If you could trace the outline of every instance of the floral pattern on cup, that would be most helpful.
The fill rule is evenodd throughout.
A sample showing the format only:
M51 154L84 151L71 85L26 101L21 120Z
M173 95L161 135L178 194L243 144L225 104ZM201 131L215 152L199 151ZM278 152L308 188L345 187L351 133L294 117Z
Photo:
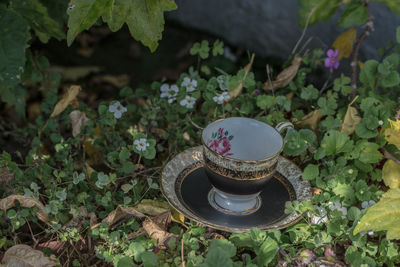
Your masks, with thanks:
M231 143L229 142L233 139L233 135L229 135L229 132L223 128L219 128L217 132L213 132L211 138L213 138L208 141L208 145L210 149L219 154L223 156L229 156L234 154L230 153L231 147Z

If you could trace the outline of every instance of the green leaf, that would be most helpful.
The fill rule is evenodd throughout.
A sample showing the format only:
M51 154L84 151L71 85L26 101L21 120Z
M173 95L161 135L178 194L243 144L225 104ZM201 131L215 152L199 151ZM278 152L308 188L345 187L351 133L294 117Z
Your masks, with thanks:
M379 145L375 144L376 143L371 143L363 140L361 145L360 148L360 155L359 160L364 163L378 163L383 157L383 156L379 151Z
M322 97L320 98L319 98L317 103L320 108L319 110L322 115L334 115L337 108L337 103L335 99L331 97L325 98L327 97Z
M275 98L273 96L267 95L259 95L257 96L256 105L261 109L266 109L268 107L273 107L271 106L275 105Z
M357 135L361 138L370 138L374 137L378 135L378 131L375 129L372 130L367 128L366 123L365 125L364 121L361 121L361 123L357 124L355 128L355 131Z
M380 231L387 230L387 239L400 239L400 189L396 188L394 189L390 189L384 194L379 202L368 209L366 213L361 219L357 225L354 230L354 235L362 231L366 231L371 230L376 231Z
M216 40L213 45L212 53L214 55L212 56L223 55L224 51L224 43L222 41L218 40Z
M134 164L131 162L124 162L121 169L123 173L128 174L133 172L134 170Z
M304 169L303 176L302 174L303 179L308 180L312 180L319 176L319 170L318 165L310 164Z
M157 255L153 252L149 251L145 251L139 255L143 263L144 267L154 267L159 266L158 263L158 259Z
M352 186L347 184L339 183L333 188L333 192L337 195L341 196L344 200L344 204L345 203L349 205L353 204L355 200L355 193Z
M121 163L125 162L128 158L129 160L129 158L131 154L127 148L125 147L123 147L120 152L119 155L119 159Z
M61 40L65 38L65 34L63 28L63 24L55 18L52 17L51 10L39 0L17 0L11 2L10 7L15 10L24 17L41 41L45 43L52 37Z
M225 266L230 267L228 266L233 266L233 262L231 258L232 257L237 254L236 253L236 247L229 241L225 239L214 239L211 243L206 256L204 263L199 265L201 267Z
M337 154L343 152L348 152L352 150L353 146L353 141L351 141L348 135L344 133L341 133L336 130L331 130L326 133L322 141L321 142L321 146L325 151L325 155L327 156Z
M347 217L350 221L354 221L358 220L359 216L360 218L361 212L358 208L353 206L348 209Z
M396 30L396 39L397 43L399 43L400 45L400 26L398 26Z
M305 152L308 146L308 141L304 140L298 131L294 130L295 129L291 129L287 132L286 137L286 143L284 147L284 151L287 155L294 156L300 155L301 153Z
M318 97L319 92L313 85L309 85L309 86L302 88L301 94L300 97L305 100L310 100L319 98Z
M199 55L200 58L204 59L208 58L209 54L209 50L210 50L208 41L206 40L204 40L200 43L196 42L193 46L190 51L190 55Z
M384 0L384 1L389 8L395 13L398 15L400 15L400 2L397 0Z
M77 35L84 30L88 30L97 20L101 16L106 14L111 10L114 0L71 0L67 13L69 16L68 22L67 43L69 47ZM125 2L124 0L119 2Z
M123 1L115 1L111 14L106 13L102 14L104 20L109 26L112 31L116 31L120 29L124 23L126 23L133 38L139 41L144 45L150 48L150 52L154 52L158 46L158 41L162 39L162 33L164 26L164 12L175 10L177 7L174 1L167 0L127 0Z
M316 24L318 22L327 20L335 13L339 6L342 0L298 0L300 7L298 11L299 20L300 22L300 26L304 27L309 16L312 10L315 9L309 20L309 26Z
M0 3L0 94L4 101L4 93L7 93L11 95L15 95L12 91L8 92L11 88L12 90L19 83L20 77L24 69L26 59L25 56L25 51L29 37L29 27L28 25L21 15L14 11L5 7L6 6ZM12 105L16 103L8 103Z
M338 25L342 27L346 28L354 26L358 26L365 23L368 17L368 11L366 7L360 2L351 2L345 6L345 10L344 11L341 15L339 19Z
M397 86L400 82L400 76L398 72L396 71L391 71L389 74L384 76L381 82L382 87L387 88Z
M379 62L375 60L369 60L365 62L364 66L361 70L359 79L364 85L368 85L369 87L374 88L378 71L377 69L378 69Z
M273 239L271 237L267 237L260 247L256 248L255 249L257 256L255 260L258 264L258 266L267 266L273 261L276 256L279 249L278 243Z

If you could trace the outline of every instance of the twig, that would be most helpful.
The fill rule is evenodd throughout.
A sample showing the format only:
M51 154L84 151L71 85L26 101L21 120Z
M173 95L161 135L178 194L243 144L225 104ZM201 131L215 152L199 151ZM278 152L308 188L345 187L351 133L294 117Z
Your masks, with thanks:
M396 121L399 120L400 116L400 104L397 109L395 117Z
M201 127L192 121L194 120L191 119L191 115L190 117L191 114L188 114L187 116L189 121L195 128L203 130L201 129L205 129L202 127Z
M300 43L304 37L306 31L308 27L309 21L311 17L315 11L316 9L316 5L310 12L308 15L305 26L300 37L292 51L291 55L295 54L296 51Z
M351 61L350 65L352 69L351 76L351 86L353 90L352 95L353 99L357 92L357 70L358 54L360 46L364 39L372 32L374 28L373 19L371 15L370 11L368 7L368 1L364 0L364 6L367 8L368 12L368 18L363 32L358 38L356 42L355 47L352 54Z
M400 166L400 160L397 159L394 155L389 152L384 148L382 148L383 152L385 158L393 161Z
M185 267L184 252L184 241L182 237L181 242L181 255L182 267Z

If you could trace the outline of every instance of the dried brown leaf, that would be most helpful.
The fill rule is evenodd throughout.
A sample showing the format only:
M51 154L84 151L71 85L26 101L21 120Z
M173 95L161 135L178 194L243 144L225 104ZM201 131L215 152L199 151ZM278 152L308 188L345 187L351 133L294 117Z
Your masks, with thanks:
M279 73L275 80L271 82L269 80L264 83L263 89L266 90L274 90L285 87L286 86L293 80L296 75L301 63L302 59L301 57L296 56L292 61L290 66L285 69Z
M27 108L27 112L28 116L29 119L34 120L41 114L41 109L40 102L34 102L30 104L29 104Z
M171 215L170 211L167 211L151 218L151 220L155 223L163 230L167 230L171 222Z
M147 216L134 208L130 207L118 207L109 214L102 222L106 223L110 226L120 221L131 217L134 216L140 219L146 218Z
M79 93L81 89L81 87L77 85L73 85L69 87L67 91L63 96L58 102L54 108L54 109L51 115L50 116L51 118L56 116L60 114L63 110L64 111L67 106L73 102Z
M57 253L59 250L63 249L65 242L61 241L48 241L38 244L39 249L40 248L48 248L52 250L52 251Z
M87 176L88 177L90 178L92 173L96 171L86 162L85 163L85 164Z
M336 39L332 45L332 46L335 50L339 49L338 61L339 60L343 58L349 58L353 50L353 43L355 42L357 35L356 28L352 28L343 33Z
M1 168L0 166L0 184L9 185L10 185L11 181L14 179L14 175L5 168Z
M35 199L30 197L25 197L21 195L11 195L1 200L0 201L0 209L4 210L4 211L11 208L15 206L15 201L18 201L22 207L27 208L31 208L35 206L38 208L38 212L36 214L39 220L40 220L46 223L49 222L49 218L44 206L42 203Z
M303 127L307 125L314 131L316 131L317 127L319 122L323 116L319 111L320 110L314 110L303 117L301 121L299 121L296 123L299 127Z
M230 101L234 98L240 95L243 89L243 82L246 78L251 69L253 62L254 62L255 54L253 53L251 57L250 61L244 68L245 72L244 75L243 80L241 80L238 86L233 90L228 93L230 97L229 101Z
M358 98L356 97L348 106L348 108L346 112L340 132L345 133L349 135L351 135L355 130L356 125L361 122L361 118L358 113L357 109L351 106L355 101Z
M29 246L25 245L15 245L6 251L2 260L3 267L50 267L55 266L60 264L54 255L47 257L39 250L35 250Z
M84 150L87 154L89 157L91 164L95 165L101 165L103 162L103 157L101 152L99 148L94 144L94 140L92 139L85 139L84 143L83 141L83 146Z
M83 78L87 76L92 73L96 73L101 71L102 69L101 67L95 66L88 66L72 67L52 66L50 70L61 73L63 77L64 80L72 81L76 81L81 78Z
M155 223L152 219L148 218L143 222L142 226L148 235L150 237L156 240L159 248L166 248L165 244L171 237L175 236L175 235L164 230Z
M163 201L146 199L143 199L139 204L134 207L136 210L147 215L154 216L167 211L169 210L169 205L167 202Z
M72 133L73 137L75 137L80 134L81 127L82 125L84 126L89 119L87 118L85 113L78 110L74 110L69 114L70 120L71 118Z
M109 83L115 86L115 87L120 88L129 84L130 80L130 79L129 75L125 74L120 74L122 75L111 75L97 76L93 78L96 81L100 81Z

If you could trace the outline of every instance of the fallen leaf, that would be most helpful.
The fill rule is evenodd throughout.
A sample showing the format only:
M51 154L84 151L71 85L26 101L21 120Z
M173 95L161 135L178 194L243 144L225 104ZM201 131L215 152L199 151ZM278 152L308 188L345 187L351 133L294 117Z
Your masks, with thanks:
M317 127L319 122L323 116L319 111L320 110L314 110L303 117L302 119L295 124L299 126L299 127L303 127L307 125L314 131L316 131Z
M111 84L118 88L121 88L129 84L130 80L130 76L126 74L123 74L119 75L109 75L97 76L93 77L93 80L97 82L106 82Z
M89 66L69 67L53 66L49 69L52 71L58 72L58 73L62 74L64 80L72 81L76 81L81 78L83 78L87 76L92 73L97 73L99 72L103 69L97 66Z
M172 221L182 224L184 224L185 221L185 217L180 213L171 207L170 209L171 211L171 217Z
M313 196L322 194L323 192L323 190L319 188L312 188L312 194Z
M147 215L154 216L160 214L169 210L169 205L167 202L163 201L146 199L143 199L139 204L134 207L136 210Z
M85 113L78 110L74 110L69 114L70 120L71 118L72 133L73 137L75 137L80 134L80 132L82 125L84 126L89 119L87 118Z
M7 168L1 168L0 166L0 184L6 185L10 185L11 182L14 178L13 174L6 169Z
M355 28L352 28L343 33L336 39L332 45L335 50L339 49L338 61L339 60L343 59L341 58L346 58L350 57L351 54L353 49L353 44L356 39L356 37L357 33Z
M46 257L43 252L39 251L40 250L35 250L29 246L20 244L21 245L16 245L8 249L5 253L2 260L2 266L7 267L14 267L18 266L23 267L48 267L55 266L60 264L53 254L49 257Z
M39 102L36 102L29 104L27 108L27 112L28 116L29 119L34 120L41 114L41 107Z
M382 177L386 186L390 187L392 189L396 188L400 188L400 167L397 163L392 160L388 159L385 163L382 170Z
M111 226L116 223L122 220L127 219L133 216L134 216L140 219L146 218L147 216L134 208L130 207L121 207L121 206L110 212L108 216L101 221L104 222ZM92 227L95 227L99 225L96 225Z
M67 106L72 103L79 93L81 89L81 87L77 85L73 85L69 87L67 91L63 96L58 102L54 108L54 109L51 115L50 116L51 118L56 116L60 114L63 110L64 111Z
M0 209L4 210L5 211L15 206L15 201L18 201L22 207L27 208L31 208L35 206L39 209L38 210L36 214L39 220L40 220L46 223L49 222L49 218L44 206L42 203L35 199L30 197L25 197L21 195L11 195L7 197L0 200Z
M253 53L251 57L250 61L244 68L245 73L244 74L243 78L240 82L238 86L233 90L228 93L230 97L229 101L230 101L234 98L240 95L243 89L243 81L245 81L247 76L251 69L253 62L254 62L255 54Z
M389 144L393 144L394 145L399 149L400 149L400 120L393 121L389 119L388 120L390 124L390 126L389 127L385 129L384 134L386 140Z
M148 235L150 237L156 240L159 248L166 248L166 244L171 237L175 236L177 236L164 230L159 226L151 219L150 218L146 218L143 223L142 226Z
M302 59L302 57L300 57L296 56L292 61L290 66L285 69L279 73L275 80L271 82L268 79L264 84L263 89L266 90L274 90L285 87L286 86L293 80L296 75L301 63Z
M96 171L86 162L85 163L85 164L87 176L88 177L90 178L92 173Z
M188 141L190 141L190 135L186 132L183 133L183 138Z
M94 144L94 140L90 138L87 138L83 143L83 147L85 152L86 152L90 159L92 164L96 166L96 165L100 165L103 163L103 159L102 154L99 148L95 145Z
M56 253L60 250L63 249L65 242L59 241L49 241L45 242L38 244L38 248L48 248L52 250L52 251Z
M349 135L351 135L355 130L356 125L361 121L361 118L358 113L357 109L351 106L356 100L358 97L357 95L353 100L348 106L348 108L344 117L343 123L341 128L340 131L340 132L345 133Z

